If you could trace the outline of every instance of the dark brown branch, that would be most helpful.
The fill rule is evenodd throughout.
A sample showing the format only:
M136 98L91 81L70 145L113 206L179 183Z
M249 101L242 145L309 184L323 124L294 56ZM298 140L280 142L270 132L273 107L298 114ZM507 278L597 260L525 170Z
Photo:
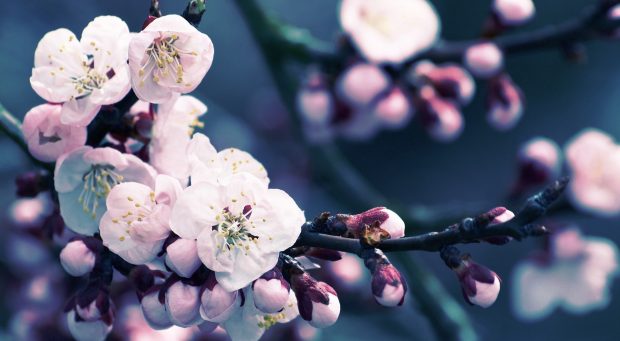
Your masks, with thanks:
M458 224L451 226L440 232L431 232L420 235L395 239L389 239L381 242L375 246L385 252L404 251L410 251L414 250L435 252L448 245L477 242L483 239L493 237L511 237L519 241L526 237L544 235L547 231L544 226L534 223L540 218L544 216L548 208L561 196L569 180L565 178L556 182L541 192L529 198L523 208L518 212L514 218L504 223L489 226L489 220L485 213L475 218L466 218ZM329 235L310 231L306 223L295 246L307 246L318 247L359 254L365 247L359 240Z

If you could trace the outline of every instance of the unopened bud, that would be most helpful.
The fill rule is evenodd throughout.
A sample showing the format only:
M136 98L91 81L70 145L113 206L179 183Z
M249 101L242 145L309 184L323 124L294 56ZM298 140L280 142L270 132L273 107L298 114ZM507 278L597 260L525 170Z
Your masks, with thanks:
M234 312L244 305L245 301L243 290L236 290L232 292L226 291L217 281L214 274L212 272L204 285L200 300L200 316L205 320L218 323L226 321Z
M490 125L496 129L501 131L505 131L513 128L518 122L523 114L524 104L524 98L521 91L508 75L504 74L491 80L490 85L488 99L488 108L487 119Z
M200 302L200 287L189 285L179 281L170 286L166 291L165 296L165 307L170 319L176 326L187 327L200 323L201 319L199 312Z
M77 239L68 243L62 250L60 253L60 258L61 264L67 273L73 276L79 277L91 272L94 267L96 259L96 256L90 248L81 239Z
M176 240L167 246L166 249L165 263L172 271L182 277L189 278L200 266L202 264L198 256L196 240L184 239L181 238Z
M425 86L420 92L420 98L417 106L422 122L430 136L434 139L440 142L452 142L460 136L464 127L464 122L461 113L456 105L453 102L440 98L431 87Z
M432 86L439 96L445 99L453 101L460 105L465 105L469 103L473 97L475 92L475 84L473 79L469 73L465 69L460 66L455 64L435 65L429 62L423 62L415 67L414 75L422 81L427 81Z
M345 216L341 216L344 220L349 234L357 238L361 237L364 230L365 226L372 226L378 222L380 228L389 233L390 238L394 239L403 237L405 233L405 223L395 212L385 207L377 207L355 215Z
M262 275L259 279L255 280L252 285L252 289L255 307L265 313L275 313L283 309L289 298L290 285L284 278L279 268L276 267Z
M535 13L535 7L532 0L495 0L493 4L493 10L500 22L507 26L515 26L523 24L531 19Z
M314 327L319 328L324 328L332 325L337 321L340 311L340 303L338 299L336 291L326 283L317 281L306 273L304 272L300 274L293 274L291 277L291 286L298 300L298 306L301 317Z
M484 308L490 307L497 299L500 289L500 278L496 273L483 266L476 263L468 256L464 256L458 266L453 268L459 279L464 297L467 302L473 305L477 305Z
M495 43L489 42L483 42L471 46L465 51L464 63L469 70L475 76L481 78L488 78L496 75L503 67L503 53Z
M396 268L392 265L384 254L378 249L373 250L368 250L363 256L365 265L371 272L372 276L371 287L374 298L380 304L387 307L393 307L403 305L405 295L407 290L407 285L405 279Z
M93 298L91 298L87 301L83 301L90 295L85 291L82 296L77 297L68 308L67 316L68 328L72 336L77 340L104 340L111 330L114 319L114 308L108 293L101 291Z
M515 217L514 213L504 207L497 207L486 213L492 218L492 219L488 226L491 226L506 222L510 220ZM491 244L499 245L503 245L511 241L513 237L507 236L499 236L495 237L488 237L483 240Z
M561 154L559 146L553 141L547 138L539 137L530 140L523 145L519 151L518 157L519 169L519 181L521 186L541 185L559 176L561 169Z
M337 82L337 90L340 97L353 107L366 107L389 87L390 80L387 74L378 66L371 64L363 63L359 63L352 66L341 75Z
M325 124L330 121L334 113L334 101L333 96L326 84L321 74L317 72L312 72L308 77L305 85L301 87L297 95L297 107L299 112L306 121L313 124Z
M142 311L145 319L152 328L157 330L164 329L171 327L173 324L166 310L165 306L165 302L161 302L159 299L159 290L154 290L154 291L143 296L140 302Z
M394 87L384 96L380 98L374 109L374 114L383 124L389 128L396 129L403 127L408 123L413 115L413 108L403 91L399 87Z

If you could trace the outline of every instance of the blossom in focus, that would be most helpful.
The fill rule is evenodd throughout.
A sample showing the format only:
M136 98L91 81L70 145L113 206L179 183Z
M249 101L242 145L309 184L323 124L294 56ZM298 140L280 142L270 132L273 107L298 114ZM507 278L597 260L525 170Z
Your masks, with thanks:
M385 207L376 207L358 214L347 216L341 216L347 228L349 234L359 238L363 232L364 226L378 223L379 227L389 233L391 239L402 238L405 234L405 223L395 212Z
M29 152L37 159L44 162L54 162L62 154L70 151L85 144L87 135L86 127L62 124L61 119L62 105L43 104L35 107L28 111L25 116L22 127L22 131L25 139L28 144Z
M230 176L241 173L251 174L253 176L266 186L270 183L266 170L263 165L246 152L235 148L228 148L217 152L207 136L203 134L197 133L192 138L187 148L187 156L189 163L191 180L192 184L207 182L215 184L224 184Z
M182 190L180 183L176 179L166 175L161 174L156 177L154 188L135 182L127 182L119 184L112 188L106 200L107 210L100 220L100 233L104 245L128 262L134 264L143 264L154 259L161 250L162 246L170 231L169 222L172 208Z
M499 294L501 283L499 276L494 272L483 266L475 262L470 257L465 256L457 267L453 269L459 279L463 295L466 301L471 304L486 308L490 307L496 300Z
M489 91L487 101L488 110L487 115L487 120L491 126L500 131L505 131L514 128L519 121L523 114L524 108L524 97L520 89L507 74L502 74L490 80L489 87Z
M245 294L243 290L226 291L217 281L212 272L207 279L202 289L200 311L200 315L204 320L217 323L221 323L227 320L238 310L245 305Z
M372 279L371 286L373 295L376 301L380 304L387 307L393 307L403 305L404 300L407 289L407 285L405 279L395 267L388 262L381 262L381 261L372 268Z
M153 20L144 30L132 36L129 46L129 65L131 72L131 81L132 87L138 98L144 101L154 103L163 103L173 99L173 95L179 93L183 94L193 91L200 83L211 66L214 55L213 45L209 37L192 26L182 17L178 15L166 15Z
M439 18L432 5L427 0L385 0L381 1L369 0L343 0L340 9L340 22L344 31L351 39L363 56L372 63L391 63L398 64L430 48L439 37L441 26Z
M127 64L129 36L129 29L123 20L113 16L100 16L91 21L83 31L79 41L71 31L63 28L48 32L40 41L35 51L35 59L30 82L35 92L45 100L52 103L63 103L59 119L63 124L85 126L89 124L103 105L113 104L121 100L130 90L129 68Z
M506 222L514 218L515 214L511 211L503 207L497 207L485 213L492 219L488 226L490 227L499 224ZM498 245L503 245L511 241L513 237L507 236L496 236L492 237L484 238L483 241L493 244Z
M155 119L153 123L151 140L149 144L149 162L158 172L175 177L185 185L189 174L189 162L187 157L184 152L187 148L194 132L194 128L204 126L198 119L208 111L206 105L194 97L187 95L182 96L173 96L173 99L168 102L159 105Z
M292 198L282 190L268 189L264 182L250 174L241 172L228 177L225 185L206 182L194 183L183 191L172 211L171 229L182 238L197 239L198 254L204 265L215 272L217 281L228 291L238 290L246 286L276 265L280 252L293 245L301 231L301 226L305 221L304 215Z
M165 309L171 322L176 326L185 327L189 327L203 322L199 311L200 307L200 287L188 284L178 281L171 285L165 292Z
M257 309L254 302L254 298L251 290L245 289L244 292L245 298L245 302L242 309L237 310L227 321L222 324L224 328L233 341L258 341L265 331L277 323L287 323L299 316L298 304L297 299L293 291L290 291L287 301L281 311L274 313L265 313Z
M612 241L604 238L583 236L577 228L568 228L551 235L550 248L544 256L523 261L514 268L513 275L513 281L512 304L515 315L524 320L539 320L551 314L555 309L560 308L575 314L581 314L606 307L609 303L611 282L618 275L618 249Z
M290 286L288 282L283 277L282 273L278 267L274 267L252 283L251 287L256 308L265 313L275 313L281 310L287 302L289 298Z
M191 277L200 266L202 264L198 256L197 245L196 240L184 239L180 238L166 246L165 264L175 273L182 277L188 278Z
M569 186L568 197L570 201L576 208L585 212L603 216L615 216L620 214L620 178L618 174L620 167L620 148L611 136L600 130L590 128L581 132L566 144L565 151L566 161L572 176Z
M54 176L54 186L58 194L61 214L67 226L75 232L80 234L91 235L99 231L99 221L106 209L105 202L107 196L114 186L122 182L133 181L152 187L155 185L155 170L135 156L128 154L123 154L116 150L108 147L96 148L85 146L76 149L69 153L63 155L57 160Z
M493 10L499 21L506 26L515 26L520 25L530 20L535 15L535 7L532 0L494 0L493 5Z
M501 71L503 64L503 53L495 43L489 42L481 42L467 48L464 57L464 64L473 75L480 78L488 78L494 76Z

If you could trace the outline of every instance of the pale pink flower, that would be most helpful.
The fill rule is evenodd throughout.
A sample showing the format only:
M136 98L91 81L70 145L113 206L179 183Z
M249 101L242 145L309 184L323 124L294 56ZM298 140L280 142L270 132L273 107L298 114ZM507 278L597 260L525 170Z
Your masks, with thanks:
M166 291L165 296L165 309L170 319L173 324L182 327L188 327L199 324L203 321L199 312L200 306L200 287L191 285L178 281L170 286Z
M115 16L100 16L91 21L84 30L80 42L71 31L63 28L48 32L40 41L35 52L35 60L30 83L36 93L50 103L63 103L60 120L64 124L85 126L89 124L103 105L113 104L121 100L130 90L129 68L127 62L129 30L125 22Z
M67 226L75 232L87 235L91 235L99 231L99 221L106 209L105 201L112 188L121 182L134 181L150 187L155 186L155 170L135 156L128 154L123 154L116 150L108 147L102 148L85 147L81 147L61 156L57 161L54 176L54 186L58 193L61 214Z
M184 239L180 238L168 245L166 248L165 264L175 273L182 277L189 278L200 266L202 264L198 256L196 240Z
M493 9L497 17L501 23L507 26L511 26L520 25L530 20L535 13L535 7L532 0L494 0Z
M22 127L22 131L30 152L36 158L44 162L54 162L62 154L70 151L85 144L87 135L86 127L62 124L61 119L62 105L43 104L33 108L29 111L25 115Z
M467 48L464 57L464 64L473 75L480 78L489 78L500 72L503 66L503 53L495 43L489 42L481 42Z
M616 245L610 240L603 238L582 236L577 228L568 228L551 236L551 247L545 259L539 260L535 259L523 261L515 268L513 276L513 310L517 317L526 320L540 320L559 308L575 314L581 314L604 308L609 304L611 283L618 273L618 251Z
M173 176L179 180L185 186L187 182L189 174L189 161L187 155L183 152L187 149L194 132L194 128L204 126L198 119L208 111L206 105L194 97L187 95L182 96L173 96L173 99L163 104L159 105L153 124L152 131L152 137L149 146L149 162L155 169L161 173Z
M388 89L391 82L388 75L379 67L375 65L366 63L358 63L351 66L341 74L337 81L336 88L338 95L350 105L355 108L367 107L381 94Z
M107 210L101 219L99 228L103 244L126 261L133 264L143 264L154 259L161 250L163 244L170 232L169 221L172 208L182 190L180 183L175 179L169 176L161 174L156 177L154 187L135 182L127 182L119 184L112 188L106 200Z
M412 118L414 110L409 100L404 93L399 87L394 87L384 96L379 99L373 110L374 116L378 118L383 124L385 126L392 129L396 129L404 127Z
M134 92L141 100L153 103L163 103L172 99L175 93L185 94L194 90L200 83L211 66L214 55L213 45L209 37L192 26L182 17L178 15L166 15L154 20L142 31L132 36L129 46L129 66L131 70L131 81Z
M620 149L611 136L599 130L590 128L583 131L566 144L565 150L566 160L572 176L569 186L569 201L579 209L585 212L603 216L617 216L620 212L620 178L617 174L620 170Z
M227 320L246 303L243 290L239 290L227 291L216 279L212 272L207 279L206 283L203 285L201 297L200 314L204 320L217 323L221 323Z
M228 291L238 290L246 286L276 265L280 252L293 245L301 231L301 226L305 220L304 215L292 198L282 191L267 188L266 184L248 173L239 173L229 177L225 185L206 182L200 182L192 185L183 191L172 211L171 229L182 238L197 239L199 256L205 266L215 272L218 283Z
M252 283L251 287L256 308L265 313L274 313L278 312L282 309L289 299L290 285L284 278L282 273L279 268L275 267L273 269L265 273L259 278Z
M90 250L83 240L78 239L68 243L62 250L59 256L61 264L65 271L71 275L77 277L82 276L90 272L94 267L96 259L96 256L91 249Z
M381 1L369 0L343 0L340 9L340 22L344 30L350 37L362 55L372 63L400 63L428 49L435 43L439 36L441 25L439 18L432 5L427 0L385 0Z

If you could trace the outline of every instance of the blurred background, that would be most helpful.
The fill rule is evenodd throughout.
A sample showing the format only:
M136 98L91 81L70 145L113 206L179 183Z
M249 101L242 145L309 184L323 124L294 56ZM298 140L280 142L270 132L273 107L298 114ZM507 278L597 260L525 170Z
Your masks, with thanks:
M578 64L567 62L556 49L507 56L506 66L514 80L523 90L527 98L525 115L515 129L502 133L490 128L485 119L484 87L480 87L473 103L464 109L465 131L455 143L443 144L431 140L416 122L399 131L384 131L372 140L359 143L338 142L350 161L380 191L407 204L476 212L501 205L516 176L516 152L523 142L534 136L547 136L561 145L585 127L598 127L620 140L620 41L587 42L587 62ZM200 29L211 37L215 46L214 65L194 95L209 104L204 130L218 149L233 146L249 151L268 168L274 187L287 190L311 218L326 209L336 213L347 209L347 204L331 198L326 179L311 177L309 159L288 128L290 121L248 29L231 1L209 0ZM617 340L620 330L617 319L620 314L620 286L613 285L611 304L605 309L582 315L573 315L560 311L539 322L522 322L515 318L510 308L510 279L513 266L542 243L533 239L499 248L488 244L462 248L472 253L476 260L494 270L505 280L497 304L487 309L467 305L461 298L460 288L453 273L446 268L436 254L415 253L411 255L431 269L468 313L482 339L523 340L563 339L568 340ZM0 102L20 119L31 107L43 103L28 84L37 41L49 30L65 27L77 33L97 15L109 14L122 17L133 31L140 29L149 5L147 0L120 1L70 0L42 1L0 1ZM341 317L336 325L323 331L321 337L326 340L375 339L430 340L434 335L426 319L408 302L401 308L388 310L372 304L362 311L344 302ZM264 0L259 3L285 21L307 29L322 39L332 41L339 30L336 0L299 1ZM442 19L443 37L448 40L471 39L478 36L490 5L488 0L468 1L432 0ZM0 135L0 228L0 239L6 242L10 225L9 210L15 199L15 175L34 168L19 149L4 135ZM537 14L533 22L518 30L525 31L564 20L578 14L592 0L536 1ZM20 274L8 269L9 275L0 277L1 327L6 330L11 322L15 296L20 292L9 281ZM575 220L585 233L620 241L620 221L583 218ZM163 13L181 13L186 0L160 0ZM362 284L362 294L370 295L368 282ZM409 286L416 286L416 278L408 278ZM9 262L4 251L2 268Z

